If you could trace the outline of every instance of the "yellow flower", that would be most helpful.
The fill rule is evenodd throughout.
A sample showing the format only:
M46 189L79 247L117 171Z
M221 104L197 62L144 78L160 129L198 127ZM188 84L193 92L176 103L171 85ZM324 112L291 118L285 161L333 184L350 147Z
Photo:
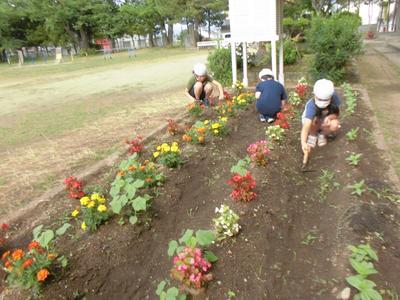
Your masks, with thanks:
M95 205L96 204L95 201L90 201L87 206L89 208L93 208Z
M108 208L104 205L99 205L97 209L99 212L105 212L107 209Z
M85 222L82 222L81 227L81 229L85 231L87 228L87 226Z
M220 132L216 129L212 132L214 132L214 134L218 134Z
M161 152L169 152L171 149L169 145L167 144L163 147L162 148Z
M153 153L153 157L156 158L160 155L160 152L158 151Z
M161 148L169 147L170 146L166 143L163 143L161 146Z
M209 120L205 120L203 123L206 125L209 124Z
M178 143L176 141L172 143L171 146L178 146Z
M82 197L80 200L81 205L85 206L89 203L90 199L89 197L85 196L86 197Z
M101 196L97 193L93 193L90 198L93 202L94 201L98 200Z
M227 122L227 117L222 117L219 119L223 122Z
M157 148L157 151L160 151L161 150L161 146L157 146L156 150Z
M213 123L215 124L212 124L211 128L213 129L217 129L221 127L222 126L218 123Z
M105 201L106 201L104 197L100 197L96 200L100 203L105 203Z
M172 146L171 149L172 152L178 152L179 151L179 147L177 146Z
M79 215L79 210L74 210L71 214L72 217L77 217L78 213Z

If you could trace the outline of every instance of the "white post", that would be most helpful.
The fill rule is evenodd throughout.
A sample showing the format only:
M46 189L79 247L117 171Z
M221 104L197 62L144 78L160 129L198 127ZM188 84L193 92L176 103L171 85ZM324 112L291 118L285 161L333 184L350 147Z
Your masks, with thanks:
M276 42L277 41L273 40L271 42L271 58L272 70L275 80L277 77L277 69L276 52Z
M279 55L279 81L283 86L284 84L284 71L283 54L283 39L280 40Z
M236 54L236 46L234 41L231 41L231 55L232 73L232 84L235 84L237 80L237 71Z
M243 60L243 83L244 87L248 87L247 67L247 43L245 42L243 42L243 52L242 56Z

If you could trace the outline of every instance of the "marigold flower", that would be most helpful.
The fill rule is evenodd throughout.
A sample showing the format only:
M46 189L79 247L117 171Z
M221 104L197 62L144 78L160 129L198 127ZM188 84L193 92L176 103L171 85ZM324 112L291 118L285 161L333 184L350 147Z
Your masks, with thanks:
M106 199L104 197L100 197L97 199L98 203L102 204L106 202Z
M20 260L25 254L23 250L22 249L18 249L14 251L11 255L13 260Z
M131 171L135 171L136 169L136 167L134 166L129 166L128 170Z
M95 201L99 199L101 197L99 193L93 193L90 198L91 200Z
M141 171L145 171L146 169L146 167L142 165L140 168Z
M90 201L87 205L88 208L93 208L95 205L96 204L95 201Z
M11 252L9 251L7 251L3 253L1 258L3 261L9 256Z
M82 222L81 227L81 228L84 232L85 230L86 232L87 226L85 222Z
M85 206L89 203L90 199L89 197L85 196L86 197L82 197L80 200L80 204L84 206Z
M161 152L157 151L153 153L153 157L156 158L161 154L159 153Z
M157 146L156 150L157 149L159 152L161 150L161 146Z
M71 214L72 217L77 217L79 213L79 210L74 210Z
M33 260L34 259L30 258L28 259L24 262L22 266L23 268L24 269L25 269L32 265L33 261Z
M37 276L37 280L40 282L45 281L49 274L50 274L48 270L46 269L42 269L38 271Z
M216 129L212 132L214 132L214 134L218 134L220 132Z
M177 146L172 146L171 149L172 152L178 152L179 151L179 147Z
M97 209L99 212L103 212L107 211L107 207L104 205L102 204L98 206Z
M118 176L123 177L125 174L125 172L123 171L119 171L118 174Z
M213 123L215 124L212 124L211 128L213 129L217 129L221 127L222 126L218 123Z
M47 257L48 257L49 260L54 260L57 256L57 254L53 253L49 253Z
M147 177L145 181L148 183L151 183L153 181L151 177L148 177L148 179Z
M227 117L222 117L219 119L223 122L227 122Z
M205 120L203 123L206 125L209 124L209 120Z
M11 271L13 267L12 266L11 262L10 261L6 261L5 263L5 267L10 271Z
M40 248L40 246L39 242L35 241L33 241L29 243L28 248L31 252L32 249L36 249Z

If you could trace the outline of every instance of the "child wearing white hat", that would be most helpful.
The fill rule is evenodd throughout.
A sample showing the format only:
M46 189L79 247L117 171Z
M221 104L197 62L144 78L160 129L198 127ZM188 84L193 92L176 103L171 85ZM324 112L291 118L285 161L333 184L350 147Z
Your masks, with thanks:
M315 82L313 91L314 97L307 102L302 117L301 145L304 153L308 152L317 145L321 147L327 145L327 136L336 132L340 128L339 119L338 121L340 100L334 89L334 85L332 81L325 79L321 79Z

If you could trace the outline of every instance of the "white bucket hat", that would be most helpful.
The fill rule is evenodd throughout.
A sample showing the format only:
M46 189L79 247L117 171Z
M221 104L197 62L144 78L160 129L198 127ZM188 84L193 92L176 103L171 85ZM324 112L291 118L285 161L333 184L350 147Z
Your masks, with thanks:
M262 69L259 73L259 79L261 80L263 76L267 76L266 75L274 77L274 75L271 69L266 68Z
M315 96L321 100L327 100L331 98L334 92L334 85L332 81L325 79L321 79L317 81L316 81L314 85L313 92Z
M193 68L193 71L195 75L200 76L205 76L207 73L207 69L205 65L201 63L197 63Z

